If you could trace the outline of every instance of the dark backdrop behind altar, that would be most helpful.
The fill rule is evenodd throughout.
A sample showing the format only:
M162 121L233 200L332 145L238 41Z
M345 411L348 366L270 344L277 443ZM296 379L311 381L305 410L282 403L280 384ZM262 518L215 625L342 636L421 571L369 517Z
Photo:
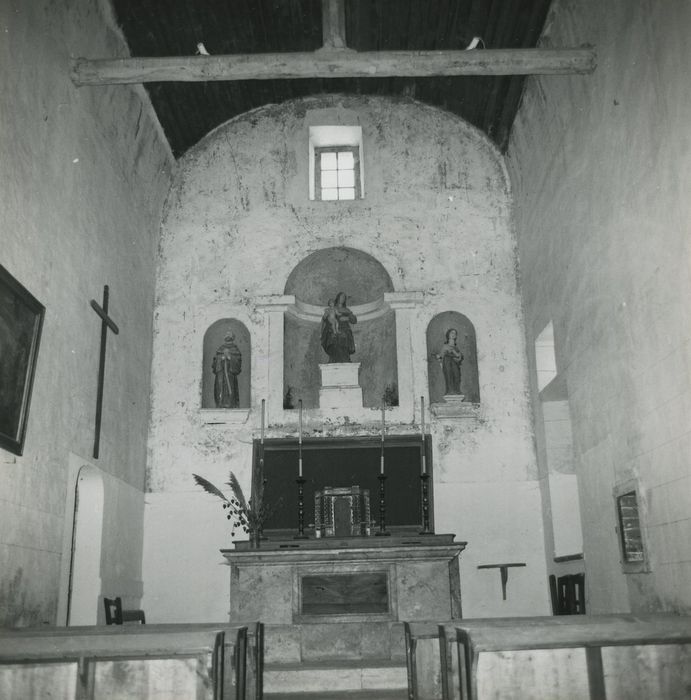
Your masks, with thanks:
M379 477L381 473L381 442L378 436L372 438L330 439L304 440L301 448L296 440L265 442L262 450L259 440L255 442L255 473L263 474L265 503L270 509L270 516L265 525L265 535L275 529L276 535L293 536L298 532L298 498L297 483L299 454L302 458L304 510L304 525L310 529L315 522L315 493L327 487L340 488L358 487L361 492L369 491L371 521L380 522ZM418 532L422 527L421 490L422 440L417 436L390 436L384 444L385 506L385 524L394 528L405 527ZM432 455L426 455L426 468L432 473ZM263 472L258 472L260 460L263 455Z
M408 99L328 95L268 106L237 118L211 133L181 159L163 219L158 274L144 567L147 613L159 619L222 619L228 612L228 571L218 550L230 546L230 530L219 500L195 487L191 474L196 472L222 487L232 469L249 495L253 442L260 433L262 399L266 400L266 439L297 438L299 410L282 408L287 383L299 387L294 399L304 398L303 435L321 438L379 436L381 380L396 381L401 403L386 412L386 430L394 435L419 435L420 397L430 398L430 381L438 383L439 362L428 355L428 328L434 318L467 318L475 332L477 373L470 377L475 388L456 417L438 418L434 404L426 417L434 458L434 521L438 532L452 532L469 543L461 564L464 614L528 614L548 613L540 496L527 400L526 368L511 219L511 198L502 157L484 135L454 116ZM371 301L341 252L345 247L368 268L386 273L372 296L393 295L378 320L389 324L387 332L372 333L365 322L354 326L365 408L318 409L317 364L327 359L308 333L295 298L320 310L340 290L359 303ZM308 200L309 126L361 126L365 198L349 202L321 202ZM224 412L201 408L203 336L218 319L234 319L250 332L250 406ZM512 578L509 598L503 602L496 572L476 567L502 561L527 562ZM303 263L321 250L334 265L314 269ZM444 341L433 324L432 351ZM284 367L291 351L300 367ZM334 289L323 283L331 271Z

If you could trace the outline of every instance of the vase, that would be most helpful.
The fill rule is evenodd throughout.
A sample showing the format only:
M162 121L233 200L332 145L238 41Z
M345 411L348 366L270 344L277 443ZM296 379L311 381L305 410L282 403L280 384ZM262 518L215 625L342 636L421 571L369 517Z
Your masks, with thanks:
M256 549L260 548L261 534L259 528L249 530L249 545L250 549Z

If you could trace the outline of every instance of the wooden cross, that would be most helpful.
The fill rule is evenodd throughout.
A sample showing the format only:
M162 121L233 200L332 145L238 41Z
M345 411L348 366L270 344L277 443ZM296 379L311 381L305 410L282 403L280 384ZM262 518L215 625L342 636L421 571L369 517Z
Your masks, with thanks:
M98 380L97 402L95 424L95 437L94 442L93 457L97 459L99 455L103 394L106 350L107 331L109 328L116 334L120 333L118 327L108 315L109 291L108 285L104 285L103 298L103 304L101 307L93 298L90 302L91 306L102 319L100 351L100 358Z

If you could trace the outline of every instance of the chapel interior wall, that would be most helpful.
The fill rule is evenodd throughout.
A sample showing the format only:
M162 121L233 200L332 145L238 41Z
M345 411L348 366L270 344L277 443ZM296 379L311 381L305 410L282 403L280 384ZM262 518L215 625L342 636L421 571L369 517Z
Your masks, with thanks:
M0 263L46 307L23 455L0 449L0 625L63 624L71 542L72 513L69 508L79 467L89 463L104 474L103 580L123 584L125 596L141 594L141 554L144 481L148 424L155 258L161 212L174 163L144 91L138 87L75 88L69 77L70 56L126 55L126 45L112 25L107 4L84 0L74 2L39 0L28 2L4 2L0 8L3 66L0 72L0 210L3 216ZM89 301L102 302L104 283L110 286L110 312L121 330L118 337L109 332L105 379L100 458L92 460L101 324Z
M380 263L391 278L395 292L418 292L420 301L394 311L397 315L397 373L407 397L387 418L387 430L411 435L419 430L419 397L428 395L428 372L440 370L427 356L426 333L431 318L451 310L463 314L473 324L476 336L480 404L466 404L463 418L427 420L434 451L434 513L437 532L452 532L470 544L460 560L465 615L545 614L548 606L540 501L527 391L526 361L511 215L511 195L502 158L484 135L448 113L408 100L335 95L302 99L253 111L218 128L182 157L163 220L157 289L144 568L145 605L153 620L225 618L228 610L228 573L217 550L230 545L230 532L218 499L200 490L191 477L194 471L223 488L231 469L249 492L253 439L260 435L261 399L267 399L266 437L297 437L297 410L282 410L284 318L279 303L292 270L317 250L340 246L362 251ZM200 351L205 330L219 318L237 318L249 329L252 340L251 408L239 412L200 412ZM324 202L308 200L308 126L337 124L362 126L366 198L351 202ZM305 410L305 435L325 430L327 435L378 435L382 424L378 406L357 410ZM502 598L498 569L477 569L478 564L523 561L527 566L512 571L506 602Z
M535 366L534 341L551 320L553 324L556 366L570 409L574 466L579 485L589 613L691 609L691 545L688 535L691 513L691 433L691 372L689 363L691 274L689 242L691 158L687 115L691 107L688 79L691 50L684 28L691 22L691 7L685 2L633 4L622 0L555 3L543 38L544 46L595 44L599 63L593 75L563 78L530 78L512 135L508 160L515 195L517 232L531 376ZM630 482L638 486L643 527L648 547L648 572L623 574L617 535L613 490ZM539 415L541 396L533 383L533 402Z

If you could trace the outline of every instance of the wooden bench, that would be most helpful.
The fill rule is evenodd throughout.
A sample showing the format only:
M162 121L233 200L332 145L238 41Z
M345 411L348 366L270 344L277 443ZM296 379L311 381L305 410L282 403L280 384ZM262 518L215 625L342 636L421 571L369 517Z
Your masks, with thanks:
M196 698L219 700L230 697L226 666L232 664L236 700L244 700L246 693L247 626L202 624L166 624L158 625L59 628L53 627L10 629L0 631L0 695L12 698L22 696L13 693L12 683L20 666L29 686L33 688L31 674L39 675L53 692L57 692L49 673L51 667L59 671L59 681L71 690L57 694L61 697L73 696L77 700L99 697L96 685L97 667L108 662L143 662L191 659L196 661L194 672ZM3 686L3 675L9 670L15 674L5 678Z
M588 615L529 618L493 618L458 621L456 631L461 697L474 700L484 697L541 697L540 692L554 700L558 698L604 700L608 697L645 698L686 697L691 684L691 617L671 615Z

